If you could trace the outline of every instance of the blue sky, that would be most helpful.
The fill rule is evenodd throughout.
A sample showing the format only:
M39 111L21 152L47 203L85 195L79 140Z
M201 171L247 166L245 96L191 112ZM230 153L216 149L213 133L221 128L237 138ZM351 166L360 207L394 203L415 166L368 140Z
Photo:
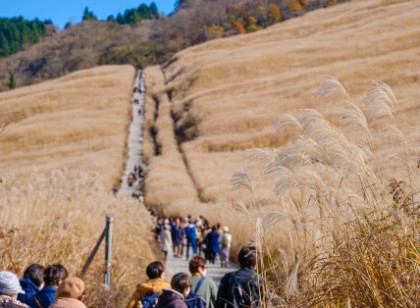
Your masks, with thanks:
M9 17L22 16L28 19L40 18L41 20L50 19L61 28L68 22L75 23L80 21L84 9L87 5L99 19L105 19L111 14L115 15L120 12L123 12L125 9L138 7L142 3L150 4L153 0L95 0L68 0L64 1L56 0L0 0L0 17ZM158 7L159 11L167 14L173 11L175 0L154 0Z

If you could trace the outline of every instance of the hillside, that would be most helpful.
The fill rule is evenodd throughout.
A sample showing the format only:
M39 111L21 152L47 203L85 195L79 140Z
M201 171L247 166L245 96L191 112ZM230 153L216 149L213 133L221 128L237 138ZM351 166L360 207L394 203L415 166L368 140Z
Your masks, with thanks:
M23 174L35 164L42 174L63 167L76 168L96 173L100 170L106 187L111 188L120 176L124 162L124 154L127 119L129 115L129 103L131 99L131 82L134 72L131 67L106 66L101 68L80 72L34 86L30 86L0 94L0 105L1 123L8 123L6 135L2 137L2 146L0 150L0 165L3 172L13 172L18 176ZM12 159L14 163L10 165Z
M419 133L420 1L355 1L324 10L319 10L255 33L226 39L219 39L179 52L166 65L146 69L148 97L146 104L147 124L151 133L146 139L144 156L149 163L149 172L146 184L146 203L167 214L202 215L231 227L234 239L234 252L246 241L255 240L263 254L266 270L262 272L273 283L268 287L282 298L274 307L339 306L410 306L420 299L409 291L418 288L417 282L405 280L401 272L416 276L418 262L407 263L402 255L417 255L416 248L419 244L417 235L418 196L420 177L417 160L420 156L420 137ZM281 129L276 131L272 125L285 114L277 124ZM240 167L249 171L236 172ZM246 190L232 191L232 187Z
M127 128L131 112L131 101L135 70L130 66L104 66L75 73L46 82L5 92L0 94L0 122L7 125L0 137L0 177L1 231L0 244L9 247L0 253L3 267L22 275L24 269L34 262L45 265L60 262L67 267L72 276L79 274L104 227L106 214L114 215L113 285L111 290L103 288L103 248L99 253L84 279L89 287L88 307L120 307L121 302L126 303L139 279L144 277L144 265L156 258L152 236L138 238L138 234L147 234L151 228L151 221L147 220L148 212L135 201L125 198L118 198L112 195L111 188L121 178L126 157Z
M89 68L102 64L129 64L141 66L151 62L151 55L145 56L151 48L150 44L143 43L148 39L150 21L143 21L140 26L134 28L128 25L122 25L112 22L101 22L94 20L90 20L70 27L51 36L23 51L6 58L0 60L0 90L6 90L10 71L15 75L18 86L26 85L62 76L77 70Z
M418 99L420 94L417 89L420 38L418 1L405 1L397 4L387 1L373 1L368 3L358 1L350 4L344 4L336 8L313 12L304 17L295 19L254 34L210 42L178 53L163 69L168 84L166 88L172 98L172 109L179 118L176 123L180 130L182 148L192 169L193 176L206 201L215 201L230 195L229 180L234 169L244 164L243 157L247 149L264 146L277 147L288 141L287 135L275 132L271 125L283 113L297 114L298 109L315 107L331 118L336 110L327 104L316 105L313 93L323 79L334 76L344 84L352 97L357 97L368 90L372 81L381 79L393 88L402 108L395 113L395 121L405 134L414 133L419 116ZM185 130L195 126L197 136L185 137Z

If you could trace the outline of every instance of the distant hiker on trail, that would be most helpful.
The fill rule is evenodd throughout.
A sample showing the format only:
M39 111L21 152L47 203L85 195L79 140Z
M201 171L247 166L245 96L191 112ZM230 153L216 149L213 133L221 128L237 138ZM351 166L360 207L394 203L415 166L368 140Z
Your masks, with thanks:
M232 242L232 236L229 232L229 228L225 225L223 228L223 234L219 237L220 249L220 255L221 267L228 267L228 263L229 259L231 246Z
M86 308L83 302L85 293L85 285L83 281L79 278L75 277L71 277L64 280L61 285L57 289L54 303L48 308Z
M190 260L189 265L189 269L192 276L191 281L192 279L192 290L198 295L202 297L205 301L208 307L213 308L216 302L218 289L214 281L210 278L206 276L207 272L207 268L206 261L203 257L199 256L195 256Z
M118 185L116 184L114 184L112 191L114 196L116 196L119 190Z
M172 236L170 230L170 226L169 224L165 224L162 231L161 232L160 237L160 241L165 260L167 259L168 253L172 253L172 249L173 245L172 240Z
M62 282L68 277L68 273L66 269L63 265L59 264L54 264L47 267L44 272L44 281L45 285L39 293L35 297L35 301L40 308L48 308L54 301L54 297L57 289Z
M185 297L187 296L191 289L191 280L190 276L186 273L179 273L174 275L171 281L171 289L164 289L162 294L159 298L158 303L156 307L159 308L188 308L188 307L185 301Z
M18 277L14 273L6 271L0 271L0 308L16 308L29 307L25 304L20 302L17 298L19 294L25 294L20 285Z
M260 308L260 289L258 275L256 271L257 259L257 251L255 246L244 246L239 253L238 258L241 268L237 271L225 275L222 279L219 288L216 304L215 308L234 308L241 307Z
M43 285L44 281L43 277L45 268L41 265L37 264L33 264L26 268L24 272L23 278L20 282L20 284L25 293L25 294L18 294L18 300L32 308L39 308L35 302L34 298L36 294L38 294Z
M192 247L192 254L195 255L197 254L197 229L192 219L189 220L189 225L185 228L185 232L187 240L186 255L186 259L189 260L189 256L190 247Z
M181 224L180 218L175 219L175 225L172 230L174 249L174 257L182 257L183 249L183 240L185 235L185 231Z
M144 178L144 176L145 176L143 167L140 165L138 167L138 177L140 178Z
M215 262L216 256L219 252L219 234L216 227L217 226L213 226L211 232L207 234L207 235L204 241L205 242L208 255L210 261L213 265Z
M146 273L149 279L148 281L137 285L136 290L132 296L126 308L137 308L140 303L144 308L150 303L156 302L161 293L162 295L163 289L170 289L171 285L165 281L165 271L164 266L160 261L156 261L149 264L146 269Z
M130 173L127 179L127 183L129 187L132 187L135 181L134 174L132 173Z
M156 224L154 228L154 229L156 240L160 242L160 236L164 226L163 219L161 218L157 218Z
M209 261L210 259L210 250L208 249L208 245L206 242L208 238L207 237L207 236L212 230L209 225L206 225L203 231L202 230L203 235L203 239L201 245L201 251L205 252L204 253L205 259Z

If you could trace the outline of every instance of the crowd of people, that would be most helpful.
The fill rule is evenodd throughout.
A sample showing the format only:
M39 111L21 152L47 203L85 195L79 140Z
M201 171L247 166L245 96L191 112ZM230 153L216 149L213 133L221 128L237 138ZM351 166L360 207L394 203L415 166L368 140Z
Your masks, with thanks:
M83 303L85 292L85 284L80 278L74 277L69 277L67 269L62 264L53 264L45 268L39 264L31 264L24 272L23 277L20 281L14 273L7 271L0 272L0 308L19 308L23 307L38 308L87 308Z
M190 255L202 255L210 263L215 264L216 260L220 260L221 267L228 267L228 264L232 242L232 237L227 226L222 226L217 223L211 227L207 219L202 216L194 220L191 216L186 217L164 218L157 217L156 212L152 210L152 214L156 217L156 224L155 229L156 239L160 242L165 259L172 252L174 257L181 258L185 256L186 260L190 260Z
M178 273L173 276L170 283L165 281L165 270L164 266L160 261L156 261L148 265L146 269L148 280L138 285L126 308L147 308L151 307L156 308L203 308L207 307L216 308L255 308L260 307L260 301L262 297L262 293L261 282L256 271L257 257L257 249L253 246L244 246L240 251L238 257L238 261L240 265L240 269L224 275L218 288L215 283L211 278L206 276L207 272L207 262L205 258L199 255L193 256L189 262L189 273L183 272Z

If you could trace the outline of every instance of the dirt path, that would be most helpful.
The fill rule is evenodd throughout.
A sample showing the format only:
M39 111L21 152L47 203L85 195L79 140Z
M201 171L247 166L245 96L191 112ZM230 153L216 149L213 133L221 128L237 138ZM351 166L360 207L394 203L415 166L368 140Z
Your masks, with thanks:
M119 192L120 195L127 196L131 196L134 191L138 188L138 183L130 187L127 182L127 179L130 173L134 172L134 167L140 165L144 167L142 163L142 154L143 132L144 113L143 112L140 116L138 112L140 108L144 112L144 92L143 90L141 94L137 91L133 93L132 106L132 118L129 129L128 146L128 156L125 167L125 171L122 179L122 183ZM140 86L144 90L144 81L140 77L140 71L137 71L135 81L133 87L139 89ZM138 99L138 104L133 102Z

